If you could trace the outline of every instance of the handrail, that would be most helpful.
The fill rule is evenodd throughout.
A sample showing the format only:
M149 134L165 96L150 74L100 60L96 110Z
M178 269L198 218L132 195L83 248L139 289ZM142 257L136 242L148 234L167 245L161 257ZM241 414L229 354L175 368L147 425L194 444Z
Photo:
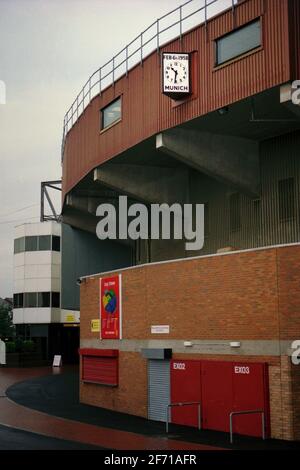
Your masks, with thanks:
M230 442L232 445L233 441L233 417L237 415L252 414L261 414L262 416L262 439L265 440L265 414L264 410L259 409L257 410L253 410L237 411L231 412L230 415L229 419L230 419Z
M179 25L179 32L173 33L167 39L167 42L178 38L182 39L182 35L193 27L203 23L206 25L208 19L216 14L231 8L234 14L234 9L239 0L188 0L183 4L160 17L102 66L95 71L88 79L76 97L65 115L63 124L62 155L63 156L65 139L67 134L79 118L94 97L98 94L101 96L101 92L110 85L114 85L115 81L124 75L128 76L128 71L139 63L142 64L144 59L156 49L159 54L159 49L166 40L161 37L165 32ZM202 12L204 16L200 20L196 18L193 24L186 24L187 20ZM171 19L167 25L162 25L165 20L179 12L179 17L175 21ZM144 37L152 28L154 31L150 38L145 39ZM191 11L184 10L195 3L195 9ZM136 44L136 48L131 52L130 47ZM214 4L217 11L210 11ZM198 7L199 3L203 6ZM136 56L136 60L132 59ZM151 41L153 44L151 48ZM96 91L93 90L97 87Z
M172 403L167 405L166 420L166 433L170 432L169 431L170 413L171 406L172 407L179 406L183 406L198 405L198 429L201 430L201 402L179 402L177 403Z

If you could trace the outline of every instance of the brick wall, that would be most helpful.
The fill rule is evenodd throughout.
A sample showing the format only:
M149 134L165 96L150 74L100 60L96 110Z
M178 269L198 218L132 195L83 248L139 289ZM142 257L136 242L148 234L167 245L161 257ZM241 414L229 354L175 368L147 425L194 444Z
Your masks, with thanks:
M185 339L190 337L208 340L293 340L300 330L300 246L293 246L285 248L270 249L166 263L122 271L123 339ZM194 354L184 354L173 357L264 362L269 364L270 409L272 437L284 439L300 438L300 366L291 368L291 359L286 356L221 356ZM128 352L120 351L119 384L118 388L108 388L90 384L81 384L81 400L89 404L101 406L140 416L147 417L147 363L138 352ZM99 278L88 278L81 286L81 339L97 339L98 333L91 333L90 320L99 316ZM151 336L150 327L154 324L170 324L170 335Z

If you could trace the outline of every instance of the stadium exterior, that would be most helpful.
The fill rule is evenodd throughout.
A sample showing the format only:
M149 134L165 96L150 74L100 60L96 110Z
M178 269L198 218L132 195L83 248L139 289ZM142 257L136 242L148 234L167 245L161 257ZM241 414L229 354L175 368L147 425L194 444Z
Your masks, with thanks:
M184 27L185 6L178 10L180 35L164 45L156 34L157 48L145 56L140 46L138 63L130 69L128 48L125 48L124 75L116 65L118 55L109 63L110 71L105 76L103 68L90 78L65 117L63 151L63 227L75 241L62 249L68 250L72 264L62 261L62 297L68 291L69 298L63 298L63 308L78 308L75 280L80 277L80 308L81 402L163 421L169 404L180 402L197 404L171 408L171 422L197 427L199 402L202 428L228 431L230 412L250 411L256 413L234 416L234 430L239 433L260 436L262 415L267 437L291 440L300 440L300 366L295 358L295 341L300 339L300 222L299 200L300 178L300 107L295 99L295 81L300 78L300 3L296 0L243 0L226 3L228 7L212 15L209 7L200 9L199 24L187 31ZM98 240L96 236L96 208L103 203L117 204L119 195L127 195L132 203L205 204L205 243L201 251L186 251L185 240ZM120 330L108 340L102 329L102 318L98 328L99 311L111 301L111 293L99 289L116 282ZM186 84L176 96L173 86L178 81ZM207 0L206 4L226 4ZM112 82L104 87L108 75ZM159 30L162 20L153 25Z

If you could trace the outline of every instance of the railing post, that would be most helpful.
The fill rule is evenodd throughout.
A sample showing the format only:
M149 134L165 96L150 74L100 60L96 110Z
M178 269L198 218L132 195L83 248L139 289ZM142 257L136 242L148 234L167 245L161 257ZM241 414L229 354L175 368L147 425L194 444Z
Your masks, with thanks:
M230 442L232 445L233 441L233 430L232 421L233 415L234 414L230 413Z
M235 2L234 4L235 0L232 0L232 14L233 24L233 28L235 28Z
M78 98L78 94L76 100L77 115L77 119L75 120L78 120L79 115L79 111L78 107L79 109Z
M114 67L115 57L113 57L112 60L112 72L113 86L115 85L115 72L114 74L115 70Z
M265 415L263 411L262 414L262 439L265 440Z
M168 433L169 429L169 411L170 407L168 404L167 409L166 424L166 433Z
M159 53L159 46L160 48L159 41L159 19L157 19L157 53Z
M140 57L141 62L140 62L142 66L143 62L143 34L142 32L140 38L141 36L141 59Z
M99 96L101 96L101 79L102 81L101 76L101 70L102 70L100 66L99 73Z
M128 44L126 47L126 78L128 75Z
M91 100L91 77L89 80L89 104Z
M179 20L180 28L180 41L182 41L182 6L180 6L179 8L180 22Z

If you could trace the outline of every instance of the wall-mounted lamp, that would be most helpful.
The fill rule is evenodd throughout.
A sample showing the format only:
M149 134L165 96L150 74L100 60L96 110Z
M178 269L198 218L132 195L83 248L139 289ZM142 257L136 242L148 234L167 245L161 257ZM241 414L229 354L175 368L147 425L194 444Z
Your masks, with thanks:
M193 343L189 341L185 341L184 344L185 347L192 347L193 345Z
M230 342L230 347L233 348L240 348L241 344L240 342Z

